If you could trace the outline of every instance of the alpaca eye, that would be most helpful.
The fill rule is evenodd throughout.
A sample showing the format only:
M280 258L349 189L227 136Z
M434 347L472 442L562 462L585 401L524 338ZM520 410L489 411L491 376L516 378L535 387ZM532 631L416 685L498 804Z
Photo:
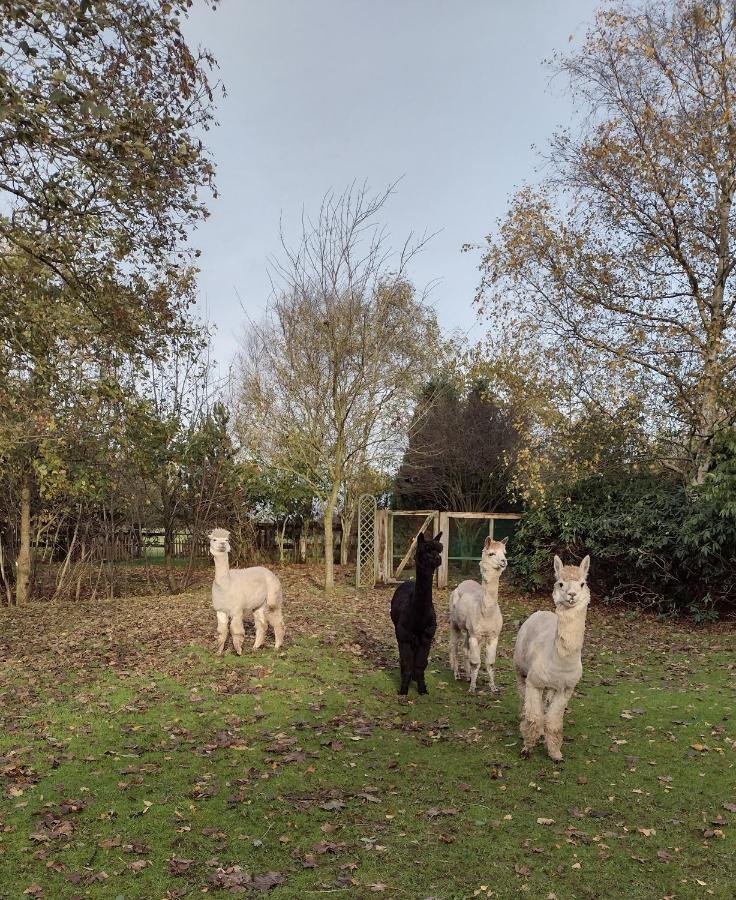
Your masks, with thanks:
M581 582L581 587L585 587L586 586L586 582L584 581Z
M563 583L562 581L558 581L557 584L558 587L563 587Z

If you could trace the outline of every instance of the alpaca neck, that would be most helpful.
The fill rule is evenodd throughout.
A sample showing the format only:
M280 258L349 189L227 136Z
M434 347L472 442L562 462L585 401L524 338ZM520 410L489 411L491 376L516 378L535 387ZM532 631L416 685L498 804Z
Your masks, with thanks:
M555 652L562 657L569 657L576 654L580 655L583 645L587 607L587 604L580 607L569 609L557 608L557 627L555 639Z
M414 596L415 602L420 604L431 605L432 601L432 588L434 573L433 569L429 569L419 568L416 573L416 584Z
M481 603L481 612L484 617L488 616L498 604L498 595L501 570L490 567L482 571L483 597Z
M214 555L215 575L215 582L219 587L226 588L229 586L230 579L229 558L227 553Z

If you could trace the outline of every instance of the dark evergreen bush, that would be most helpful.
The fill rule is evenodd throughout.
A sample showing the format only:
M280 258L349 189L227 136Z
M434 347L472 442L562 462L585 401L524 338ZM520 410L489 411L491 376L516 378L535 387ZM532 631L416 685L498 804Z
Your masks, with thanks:
M516 531L510 553L516 578L526 587L547 587L552 579L552 558L556 552L566 559L577 560L590 553L593 558L590 581L598 597L666 612L685 613L703 621L736 610L736 438L732 433L723 438L715 451L712 470L703 486L689 489L677 477L664 474L624 474L586 478L569 485L558 484L540 501L530 506Z

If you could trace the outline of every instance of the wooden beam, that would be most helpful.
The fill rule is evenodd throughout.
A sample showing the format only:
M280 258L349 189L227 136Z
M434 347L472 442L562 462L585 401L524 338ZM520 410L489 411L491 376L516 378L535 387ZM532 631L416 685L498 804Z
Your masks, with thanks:
M450 535L449 531L450 525L448 513L439 512L439 526L438 531L442 532L443 536L442 541L443 546L442 557L442 562L437 574L438 582L438 588L443 589L447 587L449 578L449 551Z
M512 513L505 513L465 512L456 512L452 511L445 514L451 518L486 519L518 520L522 518L522 514Z

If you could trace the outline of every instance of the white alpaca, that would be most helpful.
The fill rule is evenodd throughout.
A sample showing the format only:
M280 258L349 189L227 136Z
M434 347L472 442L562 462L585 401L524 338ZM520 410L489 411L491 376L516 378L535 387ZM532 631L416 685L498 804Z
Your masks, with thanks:
M505 550L507 538L495 542L489 536L485 542L480 563L483 586L472 580L463 581L453 592L450 599L450 662L455 678L459 678L459 651L461 643L465 649L466 670L470 677L469 692L474 692L481 661L481 651L485 649L486 666L491 690L497 691L495 680L495 664L498 641L503 622L501 611L498 602L498 593L500 577L507 565Z
M536 611L524 622L519 631L515 645L514 660L522 706L520 731L524 740L522 753L527 757L543 734L550 758L556 761L562 760L563 720L567 704L582 675L581 652L584 638L586 615L590 594L586 581L591 559L587 555L578 566L563 566L559 556L554 556L556 580L553 595L556 611Z
M244 638L243 616L247 612L252 612L255 621L256 633L253 649L258 649L264 644L269 623L273 629L275 637L275 648L279 649L282 644L285 630L282 611L283 596L280 582L277 576L264 567L256 566L243 569L230 569L228 555L230 551L229 531L217 528L210 533L210 549L215 565L215 577L212 588L212 605L217 614L218 656L223 654L229 628L236 653L241 656Z

